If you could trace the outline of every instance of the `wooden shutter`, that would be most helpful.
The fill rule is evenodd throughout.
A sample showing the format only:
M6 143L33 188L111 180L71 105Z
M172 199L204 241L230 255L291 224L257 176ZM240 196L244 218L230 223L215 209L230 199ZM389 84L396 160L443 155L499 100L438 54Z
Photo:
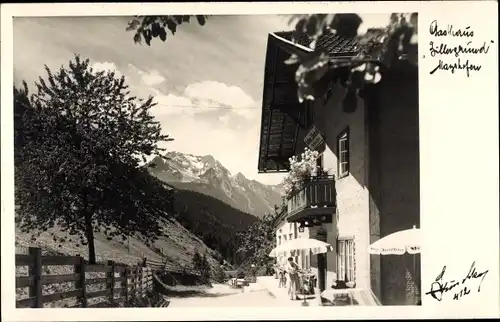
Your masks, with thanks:
M346 139L345 143L346 153L346 171L349 172L350 172L350 143L349 145L350 139L350 135L349 130L346 130Z
M349 241L348 244L348 278L351 282L355 280L354 260L354 241Z

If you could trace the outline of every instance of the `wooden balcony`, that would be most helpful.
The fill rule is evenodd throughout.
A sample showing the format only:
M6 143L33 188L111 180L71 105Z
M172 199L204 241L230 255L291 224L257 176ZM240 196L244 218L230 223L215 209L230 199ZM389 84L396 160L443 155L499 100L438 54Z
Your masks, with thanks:
M335 210L336 202L335 182L333 176L321 175L323 176L311 177L305 181L303 188L295 193L288 199L287 208L288 208L287 221L292 222L297 222L315 216L332 215Z

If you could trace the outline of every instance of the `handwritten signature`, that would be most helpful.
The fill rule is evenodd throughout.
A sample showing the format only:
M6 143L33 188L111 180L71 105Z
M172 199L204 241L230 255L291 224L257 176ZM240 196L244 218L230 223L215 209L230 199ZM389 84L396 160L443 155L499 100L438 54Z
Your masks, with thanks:
M489 270L478 273L475 266L475 262L473 262L467 274L464 278L460 280L456 280L444 281L444 275L446 271L446 266L443 266L442 270L431 285L429 291L424 294L429 295L438 301L441 301L444 293L450 292L454 294L453 296L453 300L458 300L467 295L471 293L472 288L465 285L468 281L475 280L481 278L481 279L477 288L477 292L480 292L482 282L483 282Z

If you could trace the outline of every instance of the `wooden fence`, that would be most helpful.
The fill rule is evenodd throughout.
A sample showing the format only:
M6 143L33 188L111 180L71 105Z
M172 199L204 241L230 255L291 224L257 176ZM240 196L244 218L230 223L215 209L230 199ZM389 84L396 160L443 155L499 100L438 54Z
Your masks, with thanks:
M152 268L140 266L132 267L110 261L105 264L90 265L82 256L42 256L41 248L29 248L29 255L16 254L15 261L16 266L28 266L28 276L16 276L16 288L28 288L28 298L16 300L16 307L43 308L45 303L71 298L77 298L77 304L68 307L97 307L102 306L102 302L89 304L89 299L107 297L111 302L126 301L132 298L141 298L145 296L147 291L153 289L153 283ZM43 285L58 284L74 282L74 289L64 292L43 295ZM64 266L73 266L73 274L44 275L43 266ZM86 278L86 273L105 273L106 277L96 278ZM102 290L91 292L87 291L87 286L101 284Z
M199 276L201 275L199 271L193 269L188 267L183 267L179 265L175 265L171 263L166 262L166 259L164 262L160 261L153 260L146 258L144 258L143 262L143 266L146 266L151 268L156 271L163 271L173 273L177 273L190 275Z

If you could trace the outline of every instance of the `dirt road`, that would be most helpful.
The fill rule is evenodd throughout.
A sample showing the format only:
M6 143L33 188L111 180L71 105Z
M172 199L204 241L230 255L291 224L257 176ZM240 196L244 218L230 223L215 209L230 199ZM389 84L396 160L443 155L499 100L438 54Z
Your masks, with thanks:
M220 284L214 284L212 288L206 288L178 290L168 297L169 303L168 307L271 307L280 306L279 301L266 290L253 284L243 289L231 289L228 285Z

